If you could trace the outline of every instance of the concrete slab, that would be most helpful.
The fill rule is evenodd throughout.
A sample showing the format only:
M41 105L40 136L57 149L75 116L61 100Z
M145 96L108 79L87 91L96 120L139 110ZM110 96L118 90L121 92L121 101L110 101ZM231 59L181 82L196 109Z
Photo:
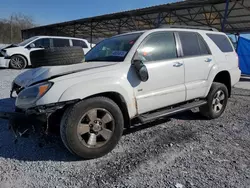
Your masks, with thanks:
M237 88L246 89L250 90L250 76L242 76L240 80L234 87Z

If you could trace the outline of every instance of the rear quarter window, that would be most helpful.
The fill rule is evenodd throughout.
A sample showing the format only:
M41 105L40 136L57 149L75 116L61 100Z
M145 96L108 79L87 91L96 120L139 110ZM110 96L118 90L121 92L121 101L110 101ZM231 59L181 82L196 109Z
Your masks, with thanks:
M216 34L206 34L217 46L221 51L225 53L228 52L233 52L234 50L228 38L229 37L224 36L226 35Z
M72 39L73 46L76 46L84 48L88 48L87 44L83 41L82 40L78 40Z

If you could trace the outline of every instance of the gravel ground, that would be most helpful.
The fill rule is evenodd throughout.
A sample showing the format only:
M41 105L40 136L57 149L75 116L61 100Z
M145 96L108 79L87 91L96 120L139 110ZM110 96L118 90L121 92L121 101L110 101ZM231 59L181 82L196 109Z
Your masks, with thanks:
M110 154L98 159L86 161L80 161L69 153L64 147L59 137L53 136L47 144L42 144L39 136L33 135L29 138L22 138L15 145L12 133L7 128L8 121L0 120L0 188L19 187L112 187L175 187L179 188L198 187L234 187L239 188L243 187L250 188L250 94L249 90L234 89L226 111L222 117L216 120L208 121L202 118L198 113L188 112L182 114L168 119L137 127L126 132L118 145ZM9 110L13 109L13 100L8 99L10 84L13 79L20 71L9 70L1 69L0 74L0 110Z

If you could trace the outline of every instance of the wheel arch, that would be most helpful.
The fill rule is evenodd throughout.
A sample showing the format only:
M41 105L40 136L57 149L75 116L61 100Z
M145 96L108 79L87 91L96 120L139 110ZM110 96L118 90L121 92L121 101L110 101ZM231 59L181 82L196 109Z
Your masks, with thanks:
M129 128L131 124L127 105L125 98L119 93L117 92L102 92L104 93L100 93L89 96L83 99L83 100L95 97L97 97L101 96L106 97L112 100L118 105L122 112L124 119L124 126L125 128Z
M124 119L124 126L125 128L129 128L131 125L130 117L129 114L127 104L124 97L119 93L117 92L102 92L104 93L100 93L88 96L77 102L79 102L87 99L96 97L100 97L100 96L108 98L115 102L118 105L122 112ZM64 108L58 110L51 114L51 115L48 120L50 126L51 125L57 125L59 126L64 113L72 104L67 104L69 105L65 105Z
M16 55L21 56L26 60L27 66L30 65L29 62L28 58L23 54L17 53L13 54L10 56L10 59L14 56L18 56ZM10 61L9 62L9 67L10 65Z
M214 82L222 83L223 84L227 87L228 91L229 97L231 96L231 77L229 72L225 70L218 72L214 78L213 81Z

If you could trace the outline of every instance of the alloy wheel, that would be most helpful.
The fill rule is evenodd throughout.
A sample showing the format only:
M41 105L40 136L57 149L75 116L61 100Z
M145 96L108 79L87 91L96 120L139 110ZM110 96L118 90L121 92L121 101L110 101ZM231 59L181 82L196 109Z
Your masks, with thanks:
M77 131L78 137L82 144L87 147L92 148L96 148L101 147L107 143L113 135L115 126L115 122L113 117L110 112L109 113L106 109L100 108L94 108L85 113L78 124Z
M225 93L221 90L219 90L219 92L218 90L214 96L213 100L212 101L212 106L213 110L215 113L219 113L223 108L225 97Z
M18 57L13 57L15 58L12 58L10 62L13 67L17 69L22 69L24 67L25 63L22 59Z

